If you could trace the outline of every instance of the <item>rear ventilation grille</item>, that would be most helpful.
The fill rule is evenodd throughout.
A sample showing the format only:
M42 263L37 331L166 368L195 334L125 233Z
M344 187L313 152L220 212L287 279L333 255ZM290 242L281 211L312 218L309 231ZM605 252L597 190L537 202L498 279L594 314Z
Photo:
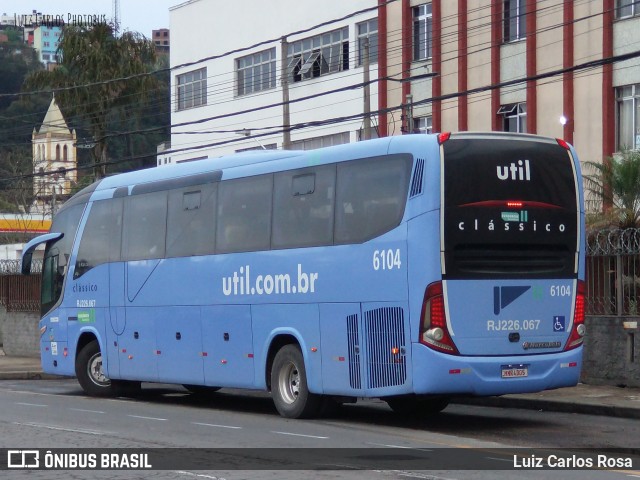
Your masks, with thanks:
M362 389L359 344L358 321L358 315L351 315L347 317L348 352L349 370L349 380L351 388L356 389Z
M574 273L574 254L562 246L550 245L494 245L490 246L470 245L459 246L454 248L447 261L447 273L449 277L460 275L464 276L473 275L478 277L501 275L525 275L529 277L542 276L555 276Z
M423 185L424 159L419 158L416 160L416 164L412 180L410 192L410 197L413 197L422 193Z
M399 307L386 307L364 312L364 333L367 343L366 349L368 384L368 388L377 388L402 385L406 382L406 361L405 338L403 309Z

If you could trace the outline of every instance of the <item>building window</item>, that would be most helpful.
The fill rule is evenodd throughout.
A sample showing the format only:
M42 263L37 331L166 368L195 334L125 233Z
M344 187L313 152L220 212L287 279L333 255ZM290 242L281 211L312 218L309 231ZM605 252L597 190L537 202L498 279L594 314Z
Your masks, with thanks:
M640 15L640 5L637 0L616 0L616 12L615 14L616 18L623 18L638 15Z
M360 66L363 64L364 54L365 39L368 39L369 45L369 63L371 64L377 62L378 52L378 23L377 18L357 24L357 36L358 34L357 42L358 48L357 65Z
M43 42L44 47L48 47L50 46L50 42Z
M617 135L617 150L630 149L640 149L640 84L622 87L616 89L617 105L617 124L618 128Z
M64 145L63 150L63 160L64 162L68 161L68 146L66 145Z
M329 73L333 73L349 69L349 45L348 26L344 28L325 33L317 36L290 43L287 56L288 72L295 83L306 79L315 78Z
M525 4L526 0L504 0L504 41L509 42L523 39L526 34L526 13Z
M206 105L207 101L207 85L206 68L204 68L177 76L177 110L181 110Z
M267 50L243 57L236 60L237 76L237 95L244 95L274 88L276 87L276 49L272 48Z
M271 143L273 144L268 144L244 148L236 149L235 152L238 153L250 151L274 150L277 150L277 144L275 143Z
M432 57L432 9L431 4L425 4L413 8L413 60L423 60Z
M414 119L414 132L419 133L429 134L433 133L432 123L432 119L431 115L426 117L419 117Z
M527 133L526 124L526 103L517 103L515 104L502 105L498 111L498 114L503 115L504 119L503 126L503 131L507 132L522 133Z
M311 150L335 145L346 144L350 142L350 136L349 132L344 132L342 133L311 138L292 142L292 149L303 150Z

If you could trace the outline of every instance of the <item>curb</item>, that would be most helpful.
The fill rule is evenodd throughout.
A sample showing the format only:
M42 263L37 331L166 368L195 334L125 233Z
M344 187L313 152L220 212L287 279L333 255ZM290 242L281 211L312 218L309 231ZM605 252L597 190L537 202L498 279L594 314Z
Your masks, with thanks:
M0 380L51 380L65 378L65 377L56 375L46 374L42 372L36 371L18 371L14 372L0 372Z
M509 408L518 408L532 410L547 411L565 413L574 413L636 419L640 419L640 409L628 407L611 405L576 403L571 403L567 401L557 401L542 399L519 398L509 397L486 397L482 398L456 398L451 402L457 404Z

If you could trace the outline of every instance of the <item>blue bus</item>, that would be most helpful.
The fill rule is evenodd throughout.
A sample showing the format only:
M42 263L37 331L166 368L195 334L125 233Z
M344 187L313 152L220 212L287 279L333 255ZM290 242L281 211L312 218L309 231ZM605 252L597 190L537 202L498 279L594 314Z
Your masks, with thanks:
M23 273L29 273L33 248L45 243L41 298L40 345L44 372L76 376L87 395L116 395L143 382L180 383L196 393L227 387L269 390L279 413L288 418L311 417L331 404L366 397L382 397L394 411L416 414L440 412L454 395L484 396L537 391L575 385L579 381L584 330L584 211L580 168L575 149L562 140L498 132L398 136L310 151L251 152L106 177L69 198L56 214L49 233L31 240L23 252Z

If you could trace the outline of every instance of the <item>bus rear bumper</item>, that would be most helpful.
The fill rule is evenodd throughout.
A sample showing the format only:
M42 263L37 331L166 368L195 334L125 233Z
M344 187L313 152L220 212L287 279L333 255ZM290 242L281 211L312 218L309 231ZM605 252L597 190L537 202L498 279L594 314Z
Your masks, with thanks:
M415 394L454 394L482 396L537 392L557 388L573 386L579 382L582 363L582 347L570 351L551 354L512 356L469 357L448 355L432 351L420 344L413 344L413 388Z

